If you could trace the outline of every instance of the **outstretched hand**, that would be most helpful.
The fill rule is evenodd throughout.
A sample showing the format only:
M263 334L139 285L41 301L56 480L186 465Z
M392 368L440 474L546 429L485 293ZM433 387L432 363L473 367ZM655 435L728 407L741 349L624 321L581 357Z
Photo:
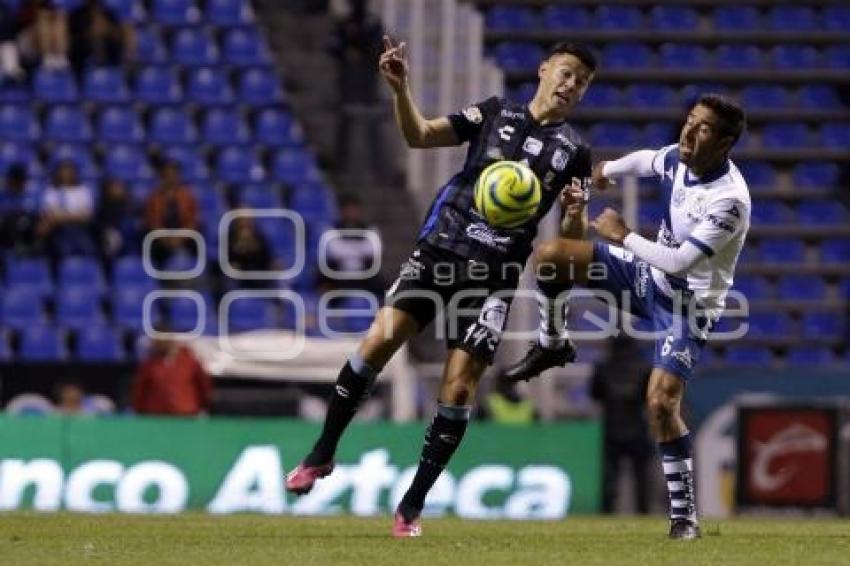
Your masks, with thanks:
M567 217L574 218L580 216L586 205L588 198L588 194L580 179L573 177L570 185L564 188L560 194L560 202L562 209Z
M379 59L379 70L393 91L398 92L406 86L408 75L408 65L406 53L406 46L405 42L394 44L391 38L387 34L383 38L384 50Z
M618 212L611 208L605 208L603 212L597 217L590 224L602 238L617 244L622 244L625 238L631 232Z

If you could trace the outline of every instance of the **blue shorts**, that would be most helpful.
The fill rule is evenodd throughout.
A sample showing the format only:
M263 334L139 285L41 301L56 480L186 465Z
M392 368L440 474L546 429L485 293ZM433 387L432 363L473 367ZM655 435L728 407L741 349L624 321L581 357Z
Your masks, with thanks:
M593 262L606 266L590 271L586 288L606 291L613 296L618 308L652 323L652 328L656 333L653 366L670 372L685 380L689 379L704 347L710 327L709 321L696 310L686 293L675 306L673 300L656 286L647 263L634 257L632 253L619 247L596 241L594 248Z

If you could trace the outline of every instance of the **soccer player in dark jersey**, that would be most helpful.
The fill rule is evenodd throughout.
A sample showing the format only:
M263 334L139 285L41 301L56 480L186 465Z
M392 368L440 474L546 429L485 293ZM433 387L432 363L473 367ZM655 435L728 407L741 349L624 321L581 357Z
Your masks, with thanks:
M420 515L428 492L461 442L469 419L477 383L495 354L522 269L531 252L539 221L559 198L563 209L562 236L581 237L575 230L584 228L583 207L592 166L589 148L565 121L571 109L580 101L594 76L596 61L591 51L581 45L558 43L538 66L539 88L528 106L492 97L446 117L424 119L411 96L404 43L395 46L388 37L378 66L393 93L396 120L408 145L414 148L452 146L468 142L469 148L463 169L439 190L421 229L412 256L402 265L399 276L387 292L387 303L378 313L364 340L340 372L321 434L310 453L286 478L286 489L299 494L308 492L317 480L332 473L337 443L364 398L368 395L377 375L400 346L434 320L446 330L448 353L439 395L437 412L428 428L417 472L394 517L393 536L401 537L421 535ZM473 208L473 186L482 169L499 159L524 162L538 175L543 189L539 210L526 224L514 229L491 228Z

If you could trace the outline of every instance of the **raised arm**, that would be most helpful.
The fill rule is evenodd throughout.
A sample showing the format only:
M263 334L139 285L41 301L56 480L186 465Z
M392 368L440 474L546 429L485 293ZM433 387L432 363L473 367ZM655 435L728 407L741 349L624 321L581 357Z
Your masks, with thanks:
M659 173L655 168L655 161L660 152L653 150L639 150L613 161L600 161L593 169L592 178L594 185L601 190L608 188L612 181L626 176L651 177Z

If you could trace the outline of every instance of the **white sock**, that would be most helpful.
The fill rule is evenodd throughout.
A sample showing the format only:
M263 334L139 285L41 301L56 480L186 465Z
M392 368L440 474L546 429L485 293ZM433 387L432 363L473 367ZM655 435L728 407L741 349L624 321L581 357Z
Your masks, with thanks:
M555 298L550 298L538 290L536 294L540 316L539 342L545 349L559 349L564 346L569 337L566 325L567 316L569 311L569 306L565 297Z

